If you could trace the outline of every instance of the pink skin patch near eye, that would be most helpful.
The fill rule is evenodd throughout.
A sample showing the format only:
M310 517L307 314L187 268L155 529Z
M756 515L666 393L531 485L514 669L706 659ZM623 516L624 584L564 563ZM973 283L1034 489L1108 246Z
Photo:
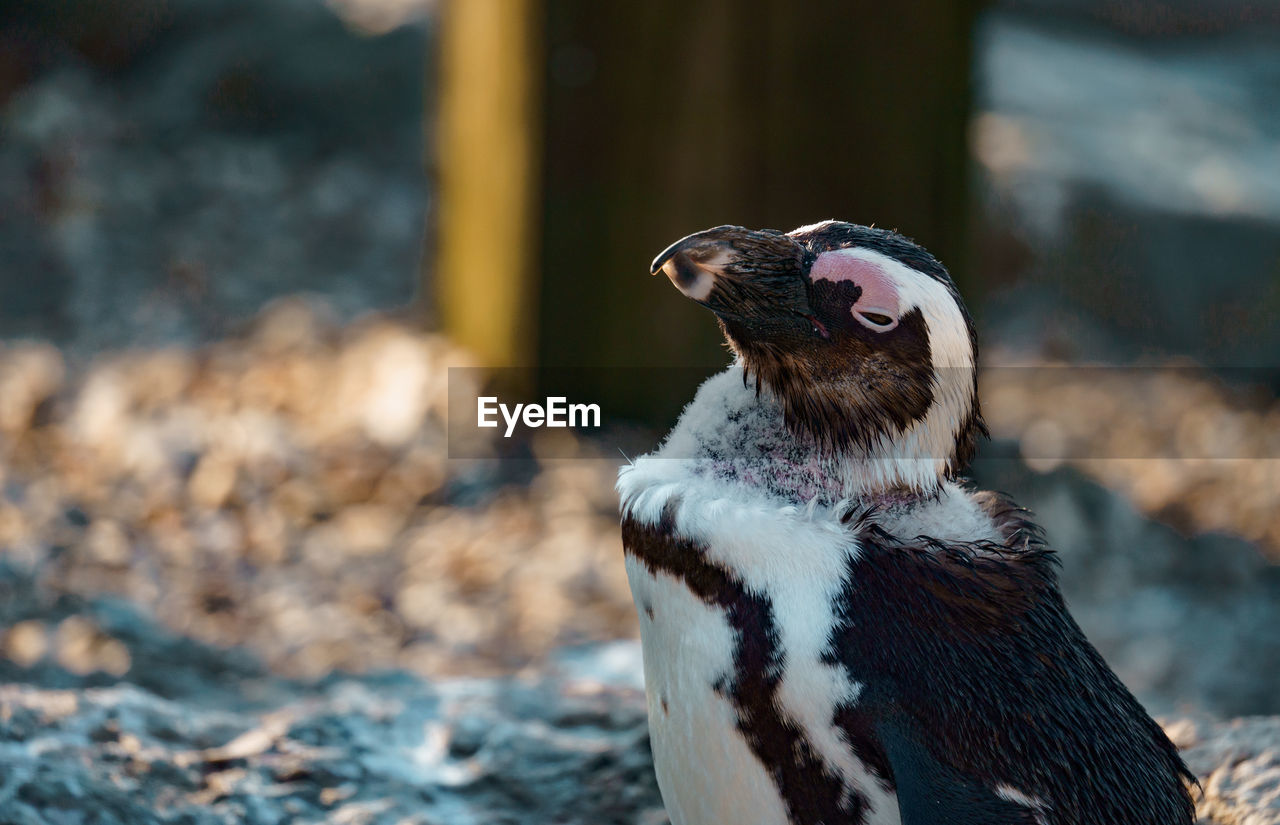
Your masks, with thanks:
M859 257L854 250L837 250L820 254L811 268L810 277L812 281L825 280L836 282L851 281L861 288L861 294L851 309L852 315L858 322L874 331L883 332L893 329L898 325L899 313L899 298L897 286L891 277L877 264Z

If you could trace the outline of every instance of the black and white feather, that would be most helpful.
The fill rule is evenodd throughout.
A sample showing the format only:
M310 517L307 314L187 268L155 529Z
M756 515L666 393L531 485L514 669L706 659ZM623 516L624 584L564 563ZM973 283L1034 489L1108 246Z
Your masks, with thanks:
M973 327L944 269L924 251L893 233L830 222L783 235L720 227L676 244L654 263L681 289L716 312L739 359L704 384L660 449L623 468L618 477L627 570L640 620L655 767L673 825L756 823L760 825L1048 825L1192 823L1188 775L1173 746L1093 649L1069 615L1058 588L1054 556L1027 515L1001 496L967 490L954 479L982 428L976 397Z

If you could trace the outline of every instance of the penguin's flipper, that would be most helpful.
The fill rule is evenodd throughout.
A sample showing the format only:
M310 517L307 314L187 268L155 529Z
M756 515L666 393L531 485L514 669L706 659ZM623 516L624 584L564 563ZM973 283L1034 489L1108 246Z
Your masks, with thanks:
M902 825L1043 825L1043 808L1033 799L1007 788L995 789L963 776L935 756L898 725L890 723L878 726L882 744L894 777L900 816Z
M831 641L830 662L842 665L850 682L861 686L856 698L838 711L838 723L855 751L902 800L903 823L1123 822L1127 825L1191 825L1195 811L1183 781L1191 778L1176 748L1090 644L1069 613L1059 589L1052 551L1034 542L1016 546L920 539L904 542L871 525L858 534L859 553L836 606L841 622Z

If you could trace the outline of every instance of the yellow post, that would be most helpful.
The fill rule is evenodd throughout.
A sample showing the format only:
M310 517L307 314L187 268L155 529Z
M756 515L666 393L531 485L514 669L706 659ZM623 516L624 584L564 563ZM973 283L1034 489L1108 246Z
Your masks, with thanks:
M443 330L459 343L471 350L484 366L528 365L534 362L539 221L536 212L540 140L539 103L541 81L540 0L446 0L440 17L438 130L436 136L437 227L434 281L437 309Z

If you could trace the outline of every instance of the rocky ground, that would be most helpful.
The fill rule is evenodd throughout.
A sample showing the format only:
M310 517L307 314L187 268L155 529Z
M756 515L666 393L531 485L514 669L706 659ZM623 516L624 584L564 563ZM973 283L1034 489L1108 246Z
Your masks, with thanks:
M58 351L38 345L11 347L0 356L0 546L54 593L114 593L153 612L169 628L212 644L245 646L280 674L312 678L332 671L400 667L431 675L510 672L562 644L628 635L634 629L617 528L612 461L449 460L445 420L450 366L467 362L443 340L383 318L341 327L302 302L288 302L267 313L249 334L194 351L172 349L126 354L106 360L82 379L64 381ZM127 673L130 656L91 627L46 626L11 613L0 647L19 663L62 656L70 644L87 652L71 668Z
M576 650L520 677L429 682L403 672L332 676L306 684L281 680L242 655L178 639L133 614L132 608L109 597L63 607L99 622L103 614L134 617L130 641L153 684L104 676L89 679L46 670L0 687L0 822L22 825L171 823L264 825L329 822L344 825L480 825L526 823L664 825L666 821L650 763L643 692L633 682L637 652L631 642ZM1259 717L1218 724L1201 718L1175 720L1166 726L1200 780L1199 807L1204 825L1270 825L1280 820L1280 720ZM34 586L9 570L0 570L0 594Z
M1068 465L1124 494L1140 509L1190 534L1221 530L1261 544L1273 559L1280 559L1280 518L1276 518L1280 473L1280 402L1260 371L1228 370L1212 374L1187 362L1155 362L1140 366L1110 367L1033 360L1020 366L1010 353L995 352L983 372L980 393L991 430L1018 443L1020 453L1040 471Z
M215 340L252 316L271 298L303 292L322 294L343 317L405 305L414 295L428 200L422 150L428 31L423 22L393 28L426 4L410 0L68 0L56 3L10 3L0 7L0 260L0 323L5 338L31 336L55 342L78 364L102 350ZM381 34L369 37L351 29L332 7Z
M492 825L524 823L638 824L666 822L650 763L643 694L634 687L617 687L551 670L522 678L429 683L405 673L332 677L307 685L287 684L259 673L243 674L244 662L236 657L222 668L212 662L217 652L201 651L224 681L220 686L194 684L180 664L154 663L188 689L164 688L167 698L129 681L86 687L47 688L32 682L0 684L0 822L16 825L109 825L246 823L250 825L327 822L342 825Z
M583 442L580 459L539 460L536 444L520 460L449 460L446 422L448 367L468 360L444 341L384 317L343 325L312 304L290 301L276 305L241 335L199 348L123 353L75 375L50 346L10 345L0 355L0 664L1 822L147 822L661 822L645 744L636 650L606 641L634 637L633 612L622 571L611 480L616 462ZM1149 707L1165 716L1206 783L1206 808L1222 823L1275 821L1274 723L1264 717L1225 724L1212 720L1280 712L1280 572L1256 546L1189 521L1189 536L1155 519L1066 463L1035 468L1019 456L1020 428L1001 426L974 470L977 483L1013 492L1036 510L1063 559L1063 582L1074 611L1090 636ZM1017 421L1034 430L1035 410L1061 418L1063 399L1041 392L1016 397ZM1209 404L1214 381L1203 378L1190 397ZM1213 482L1228 490L1241 479L1222 471ZM1271 805L1271 819L1242 817Z
M512 673L569 644L634 636L634 614L622 569L608 445L578 444L579 458L539 459L536 444L514 459L450 460L446 420L449 368L467 359L441 339L383 317L343 326L309 303L288 300L268 311L243 335L200 348L125 353L102 361L85 375L69 377L57 350L44 345L13 345L0 352L0 546L49 598L116 595L143 609L172 631L208 644L244 648L278 675L314 679L335 670L407 669L427 677ZM1089 421L1098 411L1044 388L1019 394L997 375L985 388L997 436L974 471L979 484L1012 492L1037 512L1064 559L1064 586L1085 628L1145 700L1170 712L1185 704L1220 715L1280 712L1280 646L1270 628L1280 624L1280 573L1254 545L1208 529L1189 508L1183 536L1066 465L1039 473L1018 457L1018 438L1063 418ZM134 651L92 621L51 615L38 599L0 605L0 652L18 668L53 660L75 673L130 674ZM1278 485L1250 486L1251 467L1273 473L1275 461L1196 462L1133 460L1135 470L1235 508L1241 529L1275 509ZM1230 406L1203 377L1181 389L1188 403L1152 405L1176 413ZM1152 388L1131 381L1128 394L1113 392L1113 404L1140 408ZM1157 441L1179 427L1148 417L1145 431Z
M1202 786L1198 806L1201 822L1222 825L1271 825L1280 821L1280 719L1253 717L1215 724L1183 720L1165 725L1173 741L1182 749L1185 761L1199 779Z

